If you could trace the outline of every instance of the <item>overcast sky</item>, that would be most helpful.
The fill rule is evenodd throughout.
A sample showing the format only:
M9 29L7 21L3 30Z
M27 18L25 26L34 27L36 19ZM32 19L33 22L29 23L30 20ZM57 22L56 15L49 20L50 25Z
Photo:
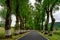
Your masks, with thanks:
M60 10L56 11L53 13L53 14L56 21L56 22L60 22ZM12 17L12 22L11 26L14 26L15 24L16 19L15 15L10 16ZM35 0L30 0L30 1L34 7ZM1 10L2 9L4 8L0 6L0 12ZM51 18L50 17L49 22L51 22ZM1 17L0 19L1 21Z

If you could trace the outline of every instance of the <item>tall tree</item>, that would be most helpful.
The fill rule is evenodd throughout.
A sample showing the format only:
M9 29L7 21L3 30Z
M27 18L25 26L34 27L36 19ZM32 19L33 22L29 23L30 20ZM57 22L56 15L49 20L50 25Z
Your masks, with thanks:
M40 24L40 28L42 31L43 27L43 23L45 19L45 12L42 5L44 4L42 4L43 2L42 1L44 0L36 0L36 10L39 12L37 14L39 15L37 15L39 18L38 17L39 21L37 19L39 26ZM38 3L37 4L37 2L38 2ZM37 17L36 16L36 18L37 18Z
M46 1L48 0L44 0L43 3L43 7L45 11L47 18L45 24L45 34L48 34L48 29L49 17L49 10L50 4L50 0Z
M46 10L47 18L45 24L45 34L48 34L48 29L49 17L49 9Z
M25 25L26 15L26 13L29 11L27 10L29 6L28 5L29 0L19 0L20 3L19 4L20 6L19 7L20 11L19 9L20 15L20 29L23 30L25 29ZM22 2L23 2L23 3L22 4Z
M11 4L12 0L6 0L7 12L6 17L5 28L5 36L7 37L11 37L11 17L12 9L12 5Z
M53 8L57 5L58 1L59 0L54 0L52 4L51 3L52 6L50 8L50 14L52 22L51 21L50 33L49 35L52 36L54 27L55 19L53 16Z
M15 33L16 35L20 33L19 21L19 4L18 0L16 0L16 15L15 13L16 17L16 22L15 29Z

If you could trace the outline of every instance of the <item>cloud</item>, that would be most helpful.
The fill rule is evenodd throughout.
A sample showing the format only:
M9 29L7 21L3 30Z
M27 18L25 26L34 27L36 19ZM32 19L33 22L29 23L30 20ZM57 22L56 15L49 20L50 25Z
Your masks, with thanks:
M37 1L33 0L29 0L29 1L34 7L34 3Z
M55 22L60 22L60 8L59 10L54 12L53 15L55 19ZM49 22L51 22L51 18L49 18Z
M56 19L56 22L60 22L60 8L59 11L57 11L53 14L55 19Z
M11 16L12 21L11 26L15 26L16 22L16 16L14 15Z
M4 7L0 5L0 11L4 9Z
M0 20L1 22L1 18L0 16Z

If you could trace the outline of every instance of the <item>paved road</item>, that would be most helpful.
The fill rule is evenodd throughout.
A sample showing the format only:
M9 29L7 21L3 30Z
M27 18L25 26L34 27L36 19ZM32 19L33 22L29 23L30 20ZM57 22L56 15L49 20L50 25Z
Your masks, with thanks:
M25 36L17 40L49 40L45 38L39 34L35 31L33 31L31 32Z

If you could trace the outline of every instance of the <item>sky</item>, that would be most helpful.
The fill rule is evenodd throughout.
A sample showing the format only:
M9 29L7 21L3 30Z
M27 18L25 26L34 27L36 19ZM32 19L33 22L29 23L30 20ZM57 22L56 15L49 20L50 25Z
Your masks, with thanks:
M0 10L1 12L4 8L5 7L1 7L0 5ZM0 22L2 20L1 16L0 18Z
M60 9L59 10L54 12L53 13L54 17L56 22L60 22ZM12 18L12 22L11 26L14 26L16 21L16 19L15 15L12 15L11 18ZM35 0L30 0L30 2L34 7ZM4 8L0 6L0 11ZM49 18L49 24L51 22L51 18ZM1 22L1 17L0 20ZM59 5L59 9L60 7Z
M34 6L34 3L37 1L33 0L29 0L32 5Z
M12 21L11 26L14 26L16 23L15 24L16 20L16 16L14 15L11 16Z

